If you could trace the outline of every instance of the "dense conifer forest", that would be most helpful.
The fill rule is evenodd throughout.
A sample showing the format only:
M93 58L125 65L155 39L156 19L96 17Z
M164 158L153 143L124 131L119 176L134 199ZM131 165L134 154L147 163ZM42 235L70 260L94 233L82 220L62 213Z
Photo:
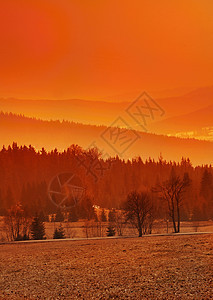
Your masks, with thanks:
M44 149L37 151L31 146L23 146L19 147L15 142L13 145L0 151L0 211L1 215L5 215L8 209L17 203L21 204L23 208L29 215L33 216L37 213L51 214L57 212L57 206L48 198L48 186L53 177L66 172L74 174L80 178L85 190L87 202L82 202L86 206L88 201L92 204L105 208L121 208L123 202L131 191L149 190L152 194L152 199L155 213L155 217L159 219L166 218L166 203L154 193L152 193L153 188L167 180L172 172L181 178L187 175L192 183L188 186L184 195L183 205L181 207L181 220L208 220L213 218L213 172L211 166L201 166L193 167L189 158L183 158L181 163L166 161L160 156L157 162L150 158L144 162L140 157L126 161L116 157L103 160L97 149L84 150L77 145L70 146L66 151L60 152L55 149L49 153Z

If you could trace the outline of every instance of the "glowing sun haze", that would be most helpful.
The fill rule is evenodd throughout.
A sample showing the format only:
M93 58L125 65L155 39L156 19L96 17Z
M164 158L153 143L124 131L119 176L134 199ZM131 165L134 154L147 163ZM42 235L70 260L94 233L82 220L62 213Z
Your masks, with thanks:
M66 98L78 98L93 99L139 90L164 90L179 87L196 87L212 85L213 71L213 0L160 0L151 0L147 1L139 0L128 1L122 0L59 0L24 0L0 0L0 97L45 98L57 99Z

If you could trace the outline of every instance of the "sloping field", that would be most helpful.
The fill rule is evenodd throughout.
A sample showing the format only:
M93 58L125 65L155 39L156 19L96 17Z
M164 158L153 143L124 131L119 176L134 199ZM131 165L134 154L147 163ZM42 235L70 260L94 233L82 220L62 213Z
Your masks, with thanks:
M10 244L0 245L0 299L209 299L213 293L213 281L212 277L213 271L212 257L213 253L213 234L199 235L150 237L121 239L113 239L38 243Z

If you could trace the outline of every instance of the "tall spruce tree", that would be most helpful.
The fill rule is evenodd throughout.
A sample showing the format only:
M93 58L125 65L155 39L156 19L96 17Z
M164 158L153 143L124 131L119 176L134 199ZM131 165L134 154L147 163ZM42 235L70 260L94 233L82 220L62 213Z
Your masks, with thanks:
M45 226L42 220L37 216L35 218L34 216L31 226L31 235L34 240L41 240L45 239Z

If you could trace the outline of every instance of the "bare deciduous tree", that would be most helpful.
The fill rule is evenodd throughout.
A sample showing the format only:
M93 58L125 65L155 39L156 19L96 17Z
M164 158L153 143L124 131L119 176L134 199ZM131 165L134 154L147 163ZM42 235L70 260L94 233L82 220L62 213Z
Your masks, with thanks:
M77 235L76 234L75 228L74 228L72 223L68 222L64 225L66 236L68 238L73 238Z
M184 193L186 189L190 184L190 180L187 174L184 175L183 179L181 179L178 175L177 177L175 173L172 169L169 179L160 184L155 188L152 190L159 193L161 199L165 200L167 202L169 215L171 217L173 225L174 231L176 233L180 232L180 208L183 203L183 199Z
M152 232L153 225L155 217L154 219L154 215L152 209L145 219L143 226L143 234L151 234Z
M151 212L152 209L151 200L150 196L148 192L141 192L139 193L135 191L133 191L128 195L127 199L124 203L124 209L126 213L126 220L131 222L133 226L137 228L139 236L140 237L142 236L144 223L147 217Z
M106 231L106 224L105 224L101 221L100 220L96 221L92 219L93 220L85 220L83 230L87 238L92 237L100 237L104 236L104 232Z
M4 218L4 222L6 230L6 232L8 240L13 240L17 241L18 240L29 239L29 235L30 229L31 219L27 217L25 213L20 204L15 204L12 208L8 210L7 214Z

